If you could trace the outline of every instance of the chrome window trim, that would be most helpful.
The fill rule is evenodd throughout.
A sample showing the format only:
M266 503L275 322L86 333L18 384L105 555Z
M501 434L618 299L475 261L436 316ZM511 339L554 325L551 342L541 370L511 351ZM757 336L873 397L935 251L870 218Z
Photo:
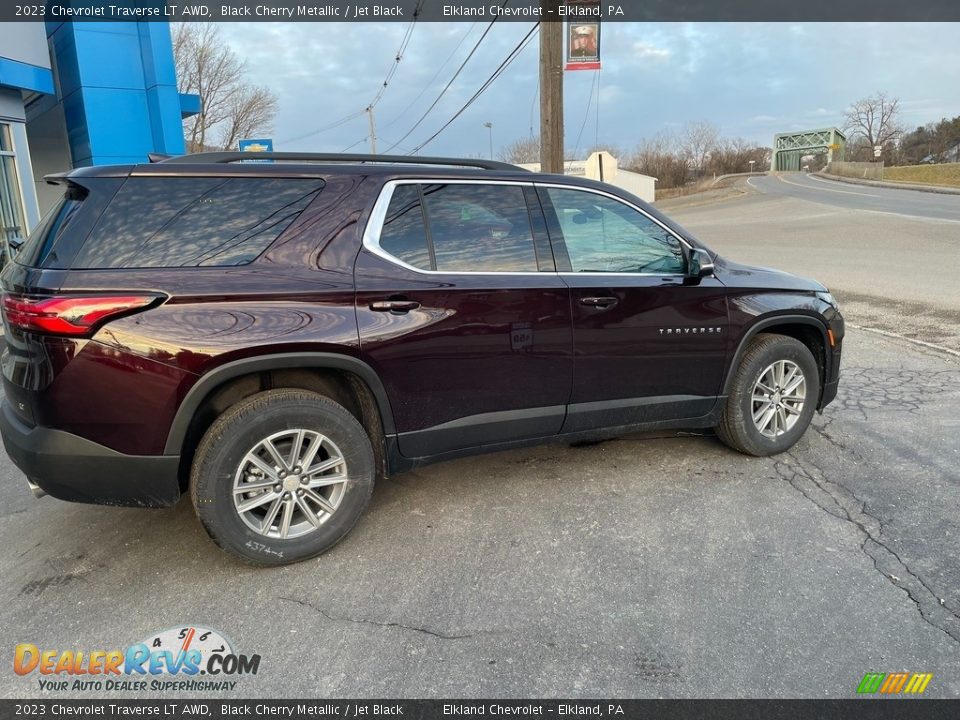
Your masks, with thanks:
M682 236L638 206L611 193L591 188L567 184L491 179L455 179L439 177L419 177L415 178L391 180L384 184L371 212L362 236L363 249L394 265L419 274L431 276L439 275L492 276L539 276L550 275L584 277L645 277L682 278L686 276L681 273L619 273L560 271L455 271L427 270L415 267L388 253L380 247L379 238L395 188L400 185L451 184L475 184L554 188L592 193L618 202L636 211L665 230L690 251L694 248Z
M457 184L507 185L532 187L535 183L528 181L457 179L420 177L413 179L401 179L388 181L384 186L372 210L363 234L362 243L366 250L392 264L419 274L431 276L441 275L448 276L455 275L478 276L532 276L556 275L556 271L457 271L427 270L415 267L388 253L380 247L379 240L387 211L395 189L398 185Z

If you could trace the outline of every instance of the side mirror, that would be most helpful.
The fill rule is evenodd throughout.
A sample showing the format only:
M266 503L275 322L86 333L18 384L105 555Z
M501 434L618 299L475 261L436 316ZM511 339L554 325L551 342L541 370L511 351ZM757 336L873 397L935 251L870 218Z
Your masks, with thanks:
M699 248L692 248L689 254L687 276L693 278L702 278L714 275L714 264L712 258L708 252Z

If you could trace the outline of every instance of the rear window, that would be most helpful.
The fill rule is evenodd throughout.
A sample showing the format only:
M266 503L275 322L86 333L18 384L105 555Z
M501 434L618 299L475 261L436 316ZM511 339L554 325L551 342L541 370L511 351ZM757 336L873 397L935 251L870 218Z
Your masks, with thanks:
M320 179L257 178L130 178L118 192L77 256L74 268L131 268L232 266L250 263L267 248L297 217L324 187Z

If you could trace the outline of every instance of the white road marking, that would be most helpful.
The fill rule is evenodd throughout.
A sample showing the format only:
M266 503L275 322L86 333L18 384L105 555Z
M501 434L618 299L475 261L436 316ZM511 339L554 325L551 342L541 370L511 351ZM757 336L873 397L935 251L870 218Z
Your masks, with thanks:
M846 325L855 329L870 332L884 336L901 340L949 354L953 356L960 357L960 352L954 350L946 347L908 337L895 333L879 329L862 326L847 322Z
M849 194L876 198L880 198L880 196L871 194L844 190L840 190L832 188L817 188L785 180L781 175L777 177L784 183L811 190L815 192L819 190L843 194Z
M856 209L855 211L891 216L913 220L936 223L960 223L960 219L945 218L910 214L888 211L865 209Z

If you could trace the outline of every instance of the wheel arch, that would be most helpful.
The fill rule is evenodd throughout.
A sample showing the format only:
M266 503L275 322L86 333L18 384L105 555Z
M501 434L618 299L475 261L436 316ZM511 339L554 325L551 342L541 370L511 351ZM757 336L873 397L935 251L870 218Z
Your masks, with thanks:
M760 334L767 333L784 335L798 340L808 347L813 355L820 373L820 394L817 405L820 409L825 380L829 376L831 357L827 349L830 347L826 323L814 316L795 314L779 314L760 318L746 330L740 340L725 375L722 394L727 396L735 373L749 344Z
M164 455L181 455L199 411L218 393L236 383L236 397L233 402L262 389L259 381L245 389L239 386L247 378L255 379L266 374L284 373L287 377L299 371L330 371L344 375L346 383L360 386L351 388L358 393L359 412L365 411L363 391L369 392L380 433L385 436L396 433L391 406L385 389L379 377L371 367L357 358L334 353L316 352L291 352L263 355L235 360L216 367L200 376L181 402L168 433L164 451ZM305 383L295 383L291 386L303 386Z

